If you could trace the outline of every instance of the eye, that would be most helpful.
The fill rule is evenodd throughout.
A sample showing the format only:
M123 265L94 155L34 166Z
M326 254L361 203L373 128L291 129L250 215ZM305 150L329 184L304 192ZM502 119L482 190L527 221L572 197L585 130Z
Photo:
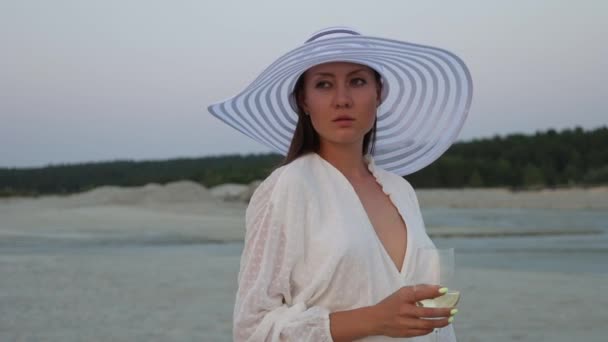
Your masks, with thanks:
M331 86L331 84L329 82L325 81L320 81L315 84L315 88L327 88Z
M351 84L355 86L363 86L367 84L367 81L365 79L361 78L355 78L351 80Z

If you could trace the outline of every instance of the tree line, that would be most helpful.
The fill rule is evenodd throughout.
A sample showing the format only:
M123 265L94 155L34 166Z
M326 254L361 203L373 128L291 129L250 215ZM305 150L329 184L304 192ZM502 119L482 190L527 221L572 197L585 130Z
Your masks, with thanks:
M514 189L573 186L590 186L608 184L608 126L586 131L578 127L573 129L539 131L531 135L513 134L456 143L434 163L419 171L404 177L417 188L506 187ZM282 156L275 154L251 154L247 155L230 155L195 158L181 158L157 161L134 161L124 160L71 164L60 164L37 168L0 168L0 196L33 196L49 194L66 194L85 191L102 185L139 186L149 183L163 184L180 180L190 180L209 187L225 183L246 183L265 178L282 160Z

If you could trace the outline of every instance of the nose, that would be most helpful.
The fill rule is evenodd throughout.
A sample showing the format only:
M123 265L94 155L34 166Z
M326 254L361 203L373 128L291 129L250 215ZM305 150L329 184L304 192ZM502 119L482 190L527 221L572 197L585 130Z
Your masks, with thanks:
M352 95L350 90L349 87L342 85L337 85L336 88L334 100L334 106L337 108L350 108L352 105Z

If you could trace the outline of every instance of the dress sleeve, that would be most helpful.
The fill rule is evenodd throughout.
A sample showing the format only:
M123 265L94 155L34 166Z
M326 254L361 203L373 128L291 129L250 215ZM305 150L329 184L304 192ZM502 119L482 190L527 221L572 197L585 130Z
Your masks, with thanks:
M276 171L260 185L252 197L246 213L246 233L238 280L238 287L234 310L233 335L235 341L332 341L329 324L329 311L319 306L308 307L303 303L293 303L290 283L291 273L304 243L290 232L294 229L303 229L306 216L301 214L306 203L301 203L300 196L293 195L283 187L277 185L280 178Z

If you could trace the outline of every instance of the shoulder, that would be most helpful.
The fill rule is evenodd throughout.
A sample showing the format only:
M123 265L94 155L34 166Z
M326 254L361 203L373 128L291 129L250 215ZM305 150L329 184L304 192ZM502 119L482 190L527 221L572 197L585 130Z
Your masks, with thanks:
M305 155L298 158L287 165L283 165L275 169L267 178L262 181L252 195L249 206L255 205L256 206L267 204L271 202L282 204L286 201L294 200L306 196L308 187L307 184L311 174L312 162L310 155Z
M414 189L412 185L406 179L399 175L393 172L385 170L385 169L374 164L372 171L373 175L381 181L383 185L393 188L395 190L407 191L409 193L413 193Z
M298 224L304 224L307 219L306 212L306 208L315 201L311 201L314 191L306 187L307 179L306 174L309 161L305 158L301 159L299 158L289 164L278 167L265 179L260 184L254 192L247 207L245 215L245 220L246 230L251 233L258 230L260 225L271 224L271 222L281 222L275 227L287 227L289 231Z
M397 174L377 166L375 166L374 174L380 181L382 185L384 192L388 194L393 194L407 198L410 202L416 206L418 206L418 201L416 193L414 188L411 183L401 176Z

